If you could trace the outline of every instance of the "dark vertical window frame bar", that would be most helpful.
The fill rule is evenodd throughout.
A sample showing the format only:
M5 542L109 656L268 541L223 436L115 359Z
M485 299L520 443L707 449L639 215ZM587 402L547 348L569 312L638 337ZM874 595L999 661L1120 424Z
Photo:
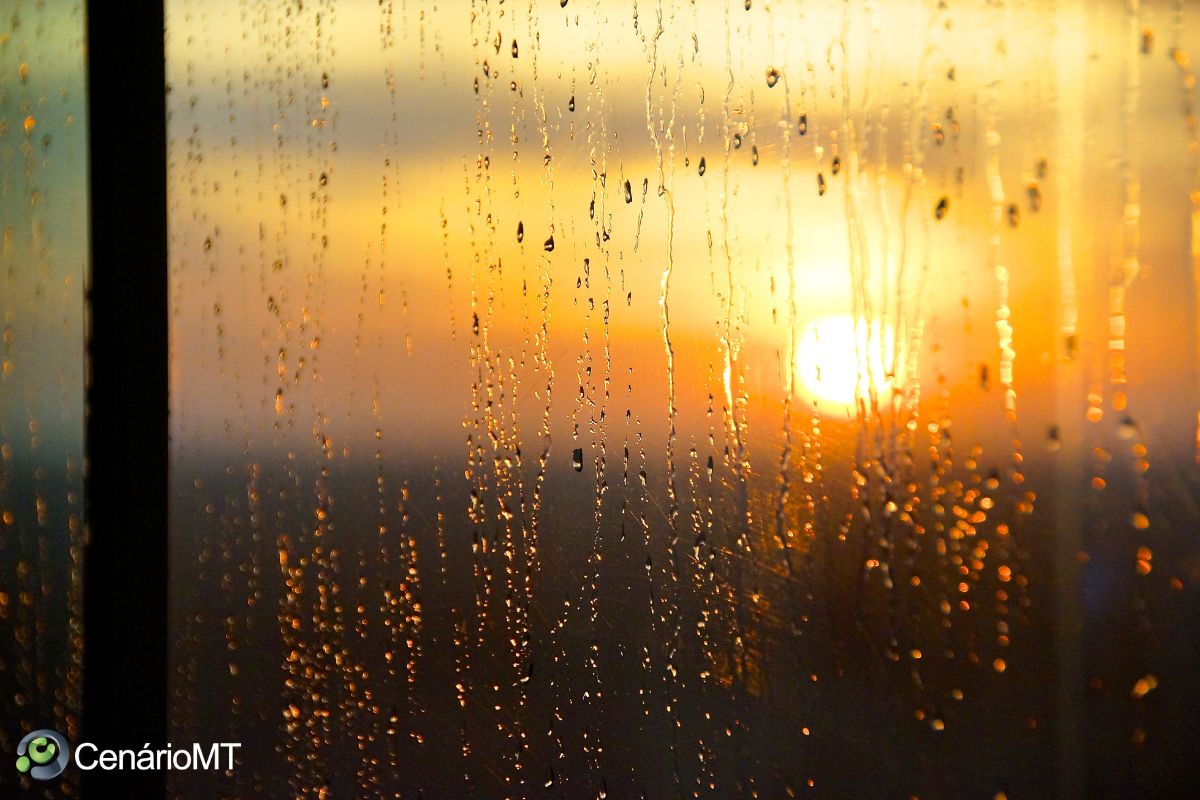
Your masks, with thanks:
M117 4L93 1L87 7L87 45L91 244L86 439L87 542L84 569L84 662L82 739L102 747L162 747L167 743L168 597L168 286L164 8L162 0L130 0ZM93 771L81 773L83 797L165 797L166 773Z

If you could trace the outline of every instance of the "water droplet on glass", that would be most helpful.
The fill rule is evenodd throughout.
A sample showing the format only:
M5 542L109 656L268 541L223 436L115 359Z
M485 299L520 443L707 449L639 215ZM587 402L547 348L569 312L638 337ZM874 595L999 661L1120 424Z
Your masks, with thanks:
M568 104L568 108L569 112L574 112L576 108L575 97L573 94L569 99Z
M1030 183L1027 187L1027 193L1029 205L1031 212L1036 213L1041 210L1042 202L1042 197L1038 183Z
M826 191L826 182L822 174L818 172L817 179L817 188L819 196L823 196Z
M1058 425L1053 425L1048 429L1046 444L1046 449L1050 452L1058 452L1062 446L1060 429Z
M757 146L753 144L751 152L751 161L753 166L757 166L759 162L759 155Z
M518 42L514 39L511 46L511 54L514 59L518 57Z
M552 252L555 246L553 234L544 242L544 250L547 252Z
M800 136L806 136L808 127L807 114L802 112L799 116L798 125L798 132Z
M942 197L938 202L935 208L935 218L938 220L942 220L945 216L948 210L949 201L947 197Z
M703 156L700 159L698 167L698 172L700 176L704 175L706 171L706 162Z
M1007 211L1007 218L1009 226L1014 228L1018 226L1020 219L1020 214L1018 206L1015 204L1009 204Z
M583 452L582 448L574 448L572 456L572 461L573 467L576 472L582 472L583 468Z
M768 88L773 88L778 82L780 78L780 72L774 67L769 67L766 72L766 81Z
M834 176L838 175L840 171L841 167L840 157L836 156L833 159L831 167L831 171Z
M518 224L516 234L517 242L519 243L523 242L524 232L523 221L519 221Z
M624 183L624 190L625 202L628 204L632 203L633 196L632 195L632 190L630 182L627 179Z

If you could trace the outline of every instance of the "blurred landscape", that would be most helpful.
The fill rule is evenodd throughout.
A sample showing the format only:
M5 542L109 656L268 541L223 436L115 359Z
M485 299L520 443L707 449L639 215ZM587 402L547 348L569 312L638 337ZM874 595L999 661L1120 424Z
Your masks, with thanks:
M170 774L172 797L420 798L1187 797L1200 793L1200 544L1200 429L1196 401L1200 375L1200 152L1190 54L1200 42L1197 14L1181 2L840 3L519 2L169 0L167 8L171 318L171 739L242 742L236 770ZM87 273L82 4L21 3L0 19L0 627L1 745L45 724L77 737L81 708L85 280ZM38 796L77 796L73 770ZM28 779L1 770L0 787L32 793Z

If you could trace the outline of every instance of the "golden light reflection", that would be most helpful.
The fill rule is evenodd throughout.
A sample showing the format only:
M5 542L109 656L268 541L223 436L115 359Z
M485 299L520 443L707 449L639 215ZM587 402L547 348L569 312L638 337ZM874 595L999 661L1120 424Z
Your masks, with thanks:
M797 351L796 370L805 398L831 411L839 409L849 411L855 406L857 397L869 398L872 390L880 402L890 396L897 371L894 360L895 336L891 327L845 315L832 315L813 320L806 327Z

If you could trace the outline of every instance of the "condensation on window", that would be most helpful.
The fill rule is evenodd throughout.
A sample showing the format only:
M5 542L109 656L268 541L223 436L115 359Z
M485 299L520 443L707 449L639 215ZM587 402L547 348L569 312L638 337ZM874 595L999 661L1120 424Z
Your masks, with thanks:
M1184 1L837 2L509 1L167 2L172 432L172 740L243 742L236 770L170 776L181 796L666 798L1147 796L1196 785L1200 735L1197 383L1200 169L1193 65L1200 20Z
M6 689L0 697L0 747L8 762L0 772L0 792L8 796L68 797L77 795L78 778L71 770L41 790L10 766L21 737L32 730L51 727L73 738L79 731L82 653L81 615L84 291L87 262L87 171L85 114L84 3L11 1L0 6L0 682Z

